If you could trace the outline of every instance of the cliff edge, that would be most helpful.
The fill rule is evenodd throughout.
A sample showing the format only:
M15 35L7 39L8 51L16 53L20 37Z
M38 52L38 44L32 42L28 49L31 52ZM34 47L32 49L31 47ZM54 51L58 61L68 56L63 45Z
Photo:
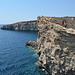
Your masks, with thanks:
M62 25L62 21L65 20L67 24L67 28L71 28L75 29L75 17L47 17L39 16L37 19L38 24L37 22L38 25L45 24L49 23L49 22L57 24Z
M51 74L52 75L75 75L75 30L71 28L67 27L69 28L66 28L62 26L58 23L58 18L57 20L57 24L55 21L53 24L54 19L52 22L50 19L47 20L48 17L38 17L38 29L39 29L37 41L38 47L37 46L38 50L39 57L38 62L37 61L39 67L44 68L49 75ZM30 46L32 46L31 44Z

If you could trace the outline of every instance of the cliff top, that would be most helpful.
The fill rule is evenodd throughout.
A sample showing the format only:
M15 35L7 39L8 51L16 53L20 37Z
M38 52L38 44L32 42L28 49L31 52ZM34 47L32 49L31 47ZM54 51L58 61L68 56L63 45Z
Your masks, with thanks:
M62 21L65 20L67 24L67 28L71 28L75 29L75 17L48 17L44 16L46 17L42 16L40 16L37 18L38 22L37 20L38 24L39 25L43 24L43 25L48 23L51 22L57 24L62 25Z
M24 21L13 23L14 24L18 24L25 23L29 23L36 22L37 24L37 20L33 20L29 21ZM9 23L9 25L10 25L10 24Z

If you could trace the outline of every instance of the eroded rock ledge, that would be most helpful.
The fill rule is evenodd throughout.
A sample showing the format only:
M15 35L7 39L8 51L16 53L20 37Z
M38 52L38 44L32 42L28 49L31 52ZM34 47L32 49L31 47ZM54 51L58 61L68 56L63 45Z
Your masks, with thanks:
M39 67L43 68L47 71L49 75L51 74L52 75L75 75L75 30L71 28L65 28L61 26L60 25L55 23L49 22L46 24L42 19L41 23L39 19L38 22L38 29L39 29L37 41L38 45L38 50L40 54L39 53L39 58L38 63L37 61Z
M26 41L25 43L26 45L31 47L37 50L38 50L38 43L35 41Z

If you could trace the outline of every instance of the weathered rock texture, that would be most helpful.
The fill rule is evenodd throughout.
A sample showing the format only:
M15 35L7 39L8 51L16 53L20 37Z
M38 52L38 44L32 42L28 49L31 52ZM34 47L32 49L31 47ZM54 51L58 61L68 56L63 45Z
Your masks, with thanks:
M4 25L1 29L10 30L32 30L37 31L38 29L37 20L33 21L30 21L20 22L8 25Z
M38 20L38 25L50 23L49 22L55 23L61 25L62 25L62 21L65 20L66 20L67 24L67 28L71 28L75 29L75 17L46 17L40 16L36 19L38 19L37 22Z
M68 28L62 27L61 25L63 18L62 19L60 18L42 17L38 17L38 29L39 29L37 41L38 45L38 49L39 53L38 51L39 55L38 66L44 68L49 74L54 75L75 75L75 30L73 29L72 28L75 28L74 26L75 26L74 23L75 25L75 18L66 18L68 17L64 18L67 20L67 24L69 24ZM74 25L73 26L72 26L70 25ZM70 26L72 27L71 29Z
M40 52L41 50L41 53L39 57L38 64L39 66L43 67L48 70L48 72L52 74L53 75L62 75L66 74L69 75L68 73L69 71L71 75L73 75L74 75L75 73L73 74L73 71L75 71L75 34L75 30L71 29L67 29L57 24L53 23L47 23L49 24L44 24L43 26L43 24L39 26L39 30L37 42L40 44L38 44L39 50Z

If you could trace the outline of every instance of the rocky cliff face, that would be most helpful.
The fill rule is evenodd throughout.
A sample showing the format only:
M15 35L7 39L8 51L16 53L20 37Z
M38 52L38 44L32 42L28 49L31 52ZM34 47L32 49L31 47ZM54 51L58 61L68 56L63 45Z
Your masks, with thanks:
M38 62L38 66L45 69L48 73L50 75L50 74L53 75L75 75L75 30L69 27L67 28L63 27L59 24L61 24L60 20L58 23L58 18L57 20L56 18L57 22L54 22L54 20L50 20L50 18L47 20L45 19L49 17L38 17L38 29L39 29L37 41L38 47L37 46L38 50L39 58ZM70 22L68 23L67 21L68 25ZM33 47L34 46L30 45L31 46Z
M39 26L39 30L37 42L40 44L38 44L39 52L41 52L40 57L39 55L38 65L44 68L48 71L49 74L56 75L66 75L64 74L70 75L74 75L75 73L75 30L71 29L67 29L57 24L53 23L47 23L49 24L44 24L43 26L43 24Z
M10 30L33 30L37 31L38 29L37 20L33 21L30 21L20 22L8 25L4 25L1 29Z
M75 29L75 17L46 17L40 16L37 18L38 24L38 25L50 23L49 22L55 23L61 25L62 25L62 21L65 20L66 20L67 24L67 28L71 28Z

